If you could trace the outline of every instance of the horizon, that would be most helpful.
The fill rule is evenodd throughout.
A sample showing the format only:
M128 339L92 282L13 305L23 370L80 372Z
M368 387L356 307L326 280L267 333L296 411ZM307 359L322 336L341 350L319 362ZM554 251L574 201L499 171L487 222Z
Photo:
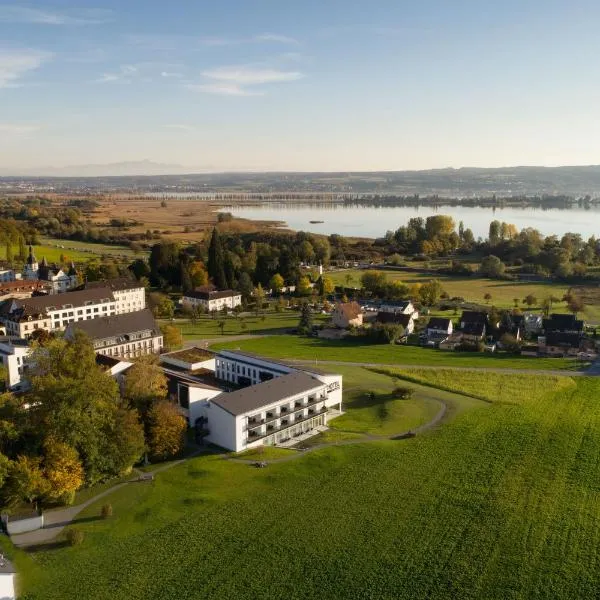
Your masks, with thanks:
M315 0L299 3L229 1L222 5L201 6L188 0L169 10L156 0L127 2L82 0L76 9L64 1L0 2L0 100L4 109L0 121L0 164L3 172L51 169L149 160L205 173L350 172L386 172L522 166L574 166L594 164L600 154L596 101L600 86L592 75L599 46L594 26L600 16L600 6L587 1L575 8L559 1L511 1L492 7L468 0L449 6L438 0L421 5L383 0L368 7L358 0L323 4Z

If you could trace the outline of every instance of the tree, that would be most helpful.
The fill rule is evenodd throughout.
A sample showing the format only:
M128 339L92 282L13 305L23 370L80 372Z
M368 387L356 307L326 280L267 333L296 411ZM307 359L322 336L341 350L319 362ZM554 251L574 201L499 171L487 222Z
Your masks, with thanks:
M364 290L374 295L381 295L384 293L387 283L387 277L385 273L374 271L365 271L361 277L361 285Z
M41 457L34 457L19 455L15 461L11 463L4 491L6 505L12 506L16 505L23 501L33 504L41 500L47 492L48 488L47 480L45 479L41 465Z
M279 273L275 273L277 274L273 275L269 283L271 289L273 294L276 295L280 294L285 284L283 277Z
M437 303L443 291L442 285L439 280L435 279L423 284L419 289L419 297L422 303L428 306L432 306Z
M265 293L260 283L259 282L254 290L253 294L254 296L256 313L257 315L262 311L265 298Z
M483 258L479 269L482 274L488 277L493 278L501 277L505 271L505 266L503 262L497 257L493 255L488 256Z
M143 417L147 412L152 404L159 400L165 399L167 395L167 379L162 369L153 355L140 357L126 372L125 381L123 388L123 395L129 402L132 406L136 408Z
M156 459L163 460L176 455L183 449L185 441L185 433L187 429L186 419L179 413L178 408L173 404L167 401L160 401L151 408L149 415L149 424L150 422L148 445L151 456Z
M13 250L12 241L9 237L6 241L6 260L8 263L12 263L14 259L14 255Z
M491 301L492 297L491 293L487 292L484 295L484 299L488 304Z
M514 307L517 308L519 304L519 298L513 298Z
M426 218L425 228L427 239L432 240L436 238L447 236L454 232L455 224L451 216L443 215L435 215Z
M224 329L226 325L226 321L224 319L220 319L217 323L217 327L220 329L221 333L221 335L224 335Z
M242 300L246 305L250 300L254 290L253 282L248 273L244 271L240 275L238 283L238 287L240 292L242 296Z
M173 318L175 309L173 301L165 294L158 292L151 292L148 296L148 305L155 317L159 317L167 319Z
M163 344L166 349L170 351L175 350L182 347L183 341L181 331L179 328L173 325L166 325L161 328L163 335Z
M118 432L124 415L117 382L97 366L94 348L86 336L78 332L69 340L62 338L53 339L44 346L35 348L31 355L31 389L28 399L31 407L26 414L28 428L34 432L43 432L45 437L73 448L78 454L84 469L86 482L94 483L107 477L118 475L130 468L137 458L122 454Z
M299 296L307 296L311 295L312 291L312 287L309 278L305 276L301 276L298 281L296 291Z
M497 220L495 220L490 223L489 230L489 242L490 246L494 246L498 244L500 240L501 236L501 223Z
M84 470L76 450L72 447L49 437L44 444L44 470L48 485L46 496L49 500L60 501L66 504L71 504L74 498L75 492L84 484Z
M321 276L319 282L319 291L321 296L325 296L329 295L333 293L335 289L335 285L333 281L330 277Z
M299 333L304 334L308 334L312 331L313 323L313 314L309 304L307 303L303 303L301 309L301 315L298 328Z
M530 294L529 294L523 299L523 303L530 307L536 304L537 304L537 299L534 295Z
M205 268L203 263L199 261L195 261L190 265L189 269L189 273L191 281L193 288L204 286L208 283L208 274Z
M228 283L225 272L225 259L223 245L218 230L214 227L212 234L211 240L208 253L208 272L217 288L224 289L228 287Z
M572 312L575 316L580 312L584 310L584 302L582 298L573 294L569 294L567 298L567 306L570 312Z

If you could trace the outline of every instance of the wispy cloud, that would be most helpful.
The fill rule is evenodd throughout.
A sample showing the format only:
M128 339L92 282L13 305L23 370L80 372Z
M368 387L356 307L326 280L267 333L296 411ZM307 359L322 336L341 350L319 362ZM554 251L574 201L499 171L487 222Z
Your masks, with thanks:
M264 95L265 91L257 86L276 83L289 82L301 79L304 75L300 72L245 65L237 66L224 66L206 70L200 74L208 81L197 83L187 84L188 89L209 93L232 96L251 96Z
M6 134L21 135L32 133L41 129L42 127L36 124L26 124L4 123L0 123L0 133Z
M50 53L34 50L4 50L0 49L0 88L20 87L21 84L20 79L29 72L38 68L52 57Z
M134 65L121 65L117 71L104 73L101 77L95 80L94 83L130 83L138 74L138 68Z
M284 82L297 80L303 77L302 73L295 71L285 71L276 69L260 68L255 68L248 66L240 65L242 66L225 66L203 71L202 75L207 78L222 81L234 82L241 85L254 85L279 82Z
M15 23L25 23L49 25L89 25L105 23L111 20L112 12L104 9L90 9L75 11L68 13L50 11L13 4L14 5L0 5L0 22Z
M173 124L168 124L164 125L165 128L177 130L187 132L192 132L196 131L196 128L190 125L184 124L180 124L177 123Z
M179 78L183 77L183 74L179 72L163 71L159 74L164 78Z
M257 96L264 95L264 92L245 88L235 83L215 82L216 83L194 84L186 84L186 88L195 91L212 94L230 96Z
M196 51L204 47L236 46L246 44L254 44L267 43L291 45L297 45L301 43L296 39L286 35L271 33L265 33L247 37L211 36L170 35L166 34L129 34L124 37L127 44L157 51L171 51L181 49Z
M253 41L260 42L269 42L285 44L294 45L299 45L299 41L292 37L284 35L271 33L265 33L253 37Z

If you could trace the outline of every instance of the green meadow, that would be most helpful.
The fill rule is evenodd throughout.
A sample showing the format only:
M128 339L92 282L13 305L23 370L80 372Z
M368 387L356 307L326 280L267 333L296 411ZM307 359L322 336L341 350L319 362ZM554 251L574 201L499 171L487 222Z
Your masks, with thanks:
M597 597L600 581L600 403L600 381L594 379L527 375L511 379L495 373L463 372L458 380L451 371L420 374L411 370L364 374L364 390L376 389L383 395L405 377L422 391L454 405L441 423L412 439L368 442L320 449L263 469L228 460L224 454L203 455L158 475L152 484L128 484L110 497L115 516L99 520L100 504L87 508L76 525L86 533L83 543L75 548L61 544L29 553L11 551L20 573L20 598L29 600L64 599L108 600L185 599L449 599L568 599ZM347 387L348 413L365 407L353 406L351 393L360 393L355 380ZM371 415L370 431L382 425Z

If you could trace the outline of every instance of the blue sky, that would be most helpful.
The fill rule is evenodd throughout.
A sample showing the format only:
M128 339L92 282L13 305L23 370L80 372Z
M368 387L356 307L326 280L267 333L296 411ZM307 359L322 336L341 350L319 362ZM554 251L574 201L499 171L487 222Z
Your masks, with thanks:
M180 0L169 2L155 0L0 2L0 167L13 169L144 160L183 165L205 170L369 170L475 166L585 164L600 164L600 70L597 66L600 47L600 2L517 0L494 1L314 0Z

